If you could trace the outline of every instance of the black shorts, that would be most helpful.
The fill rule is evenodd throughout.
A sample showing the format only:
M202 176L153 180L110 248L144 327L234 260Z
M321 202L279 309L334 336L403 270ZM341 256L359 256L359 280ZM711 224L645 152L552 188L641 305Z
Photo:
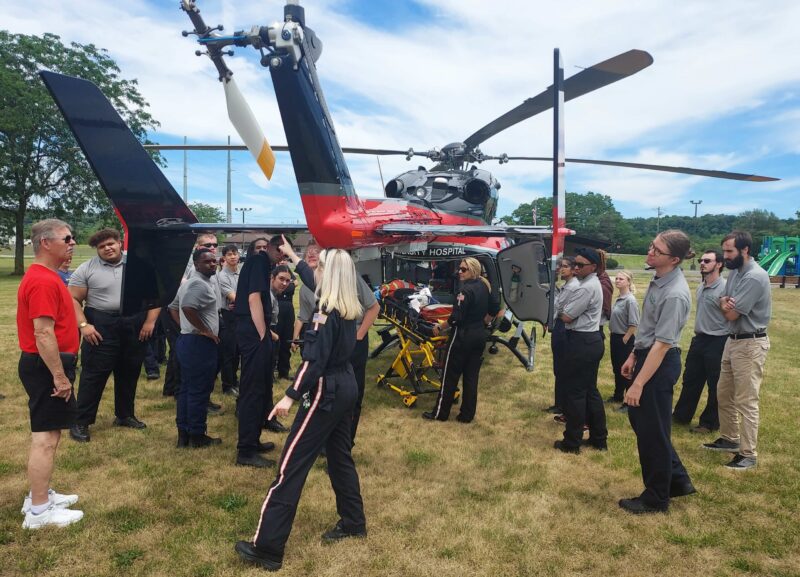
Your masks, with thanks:
M68 402L62 398L51 396L54 389L53 376L39 355L23 352L20 358L18 370L20 379L28 395L31 426L31 432L41 432L58 430L70 428L74 424L77 413L77 406L74 390ZM74 384L77 358L76 354L60 353L61 359L67 379Z

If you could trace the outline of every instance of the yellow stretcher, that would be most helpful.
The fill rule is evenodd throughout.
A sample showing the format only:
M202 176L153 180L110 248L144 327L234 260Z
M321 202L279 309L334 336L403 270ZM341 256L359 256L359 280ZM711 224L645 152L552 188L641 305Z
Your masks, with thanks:
M424 320L412 309L388 296L381 301L381 317L390 324L397 338L399 349L387 372L377 376L377 385L386 386L397 393L407 407L412 407L420 394L437 393L441 387L443 365L440 361L443 356L447 340L447 336L433 336L432 330L433 324ZM460 396L460 391L456 391L455 400Z

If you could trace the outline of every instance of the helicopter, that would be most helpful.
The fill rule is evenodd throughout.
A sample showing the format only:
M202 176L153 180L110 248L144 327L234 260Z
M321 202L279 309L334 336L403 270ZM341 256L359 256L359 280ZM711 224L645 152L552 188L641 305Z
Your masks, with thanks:
M639 72L654 62L646 51L631 50L590 67L565 80L559 49L554 50L554 81L549 88L485 125L462 141L427 151L341 148L316 70L323 44L306 22L305 11L295 0L286 1L282 22L221 35L222 28L206 25L194 0L182 0L180 6L195 27L182 35L195 35L203 49L195 53L211 58L226 94L229 118L266 177L271 178L275 165L274 149L290 153L306 218L304 225L199 223L99 90L87 81L47 72L41 74L124 225L127 266L124 282L122 310L126 313L164 305L173 297L197 230L235 231L258 230L289 232L308 229L321 245L352 249L360 269L380 267L397 255L411 260L482 255L491 282L509 295L514 266L524 265L515 300L506 303L518 319L551 324L556 265L564 249L564 239L574 233L566 227L563 176L565 163L584 163L656 170L740 180L766 181L774 178L728 172L611 161L565 158L563 142L564 103ZM510 226L493 224L500 184L493 174L474 165L490 160L504 164L510 160L549 161L553 164L553 226ZM288 145L270 147L224 59L236 47L258 50L261 64L270 70ZM383 198L362 198L356 194L343 154L348 152L381 155L421 156L436 163L430 170L422 167L397 176L386 185ZM483 154L478 145L505 129L546 110L553 110L553 152L550 158ZM203 149L223 149L212 145Z

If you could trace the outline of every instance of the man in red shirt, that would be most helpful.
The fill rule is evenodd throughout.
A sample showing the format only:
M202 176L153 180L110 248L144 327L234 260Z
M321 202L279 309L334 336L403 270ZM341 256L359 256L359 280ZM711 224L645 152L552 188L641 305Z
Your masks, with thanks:
M19 286L17 320L19 344L22 351L19 366L20 379L28 395L32 437L27 473L31 491L24 501L22 511L25 515L23 528L36 529L49 525L62 527L78 521L83 517L83 512L66 508L78 501L78 495L63 495L51 490L50 483L56 450L61 437L61 430L69 428L74 422L76 406L72 383L74 379L79 340L77 322L70 294L56 270L72 253L76 243L67 224L57 219L47 219L34 224L32 228L32 242L35 258Z

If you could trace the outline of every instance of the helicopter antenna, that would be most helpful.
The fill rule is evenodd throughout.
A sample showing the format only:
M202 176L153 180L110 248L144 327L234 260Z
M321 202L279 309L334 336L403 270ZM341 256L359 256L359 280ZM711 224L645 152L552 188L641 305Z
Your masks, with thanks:
M380 158L377 154L376 156L377 164L378 164L379 172L381 180L381 185L382 189L385 189L385 185L381 166Z

